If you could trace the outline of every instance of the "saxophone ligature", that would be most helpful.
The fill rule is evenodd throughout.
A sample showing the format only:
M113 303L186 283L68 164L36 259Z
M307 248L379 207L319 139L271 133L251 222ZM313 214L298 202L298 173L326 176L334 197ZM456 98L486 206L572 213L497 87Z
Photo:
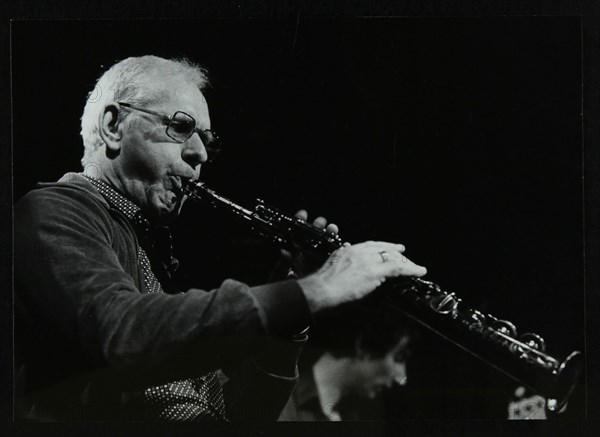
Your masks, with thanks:
M576 386L583 368L583 354L577 350L572 352L562 361L546 353L545 341L539 335L531 333L518 334L514 324L466 306L456 294L442 290L437 284L418 278L399 278L395 280L388 280L376 291L381 297L382 301L510 377L546 399L546 409L551 412L563 412ZM344 245L339 236L315 227L266 204L260 198L252 210L243 207L209 189L203 182L189 181L184 186L184 193L190 198L203 201L232 215L250 227L253 231L284 249L308 251L324 261L332 253Z

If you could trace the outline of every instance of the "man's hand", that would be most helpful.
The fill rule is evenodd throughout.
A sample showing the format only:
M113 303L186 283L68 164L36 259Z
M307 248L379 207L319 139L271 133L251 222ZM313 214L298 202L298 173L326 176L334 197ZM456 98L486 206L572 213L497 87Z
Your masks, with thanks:
M300 252L292 253L286 250L282 250L281 252L284 258L289 259L291 263L293 271L297 277L302 277L317 270L322 264L323 260L312 257L308 254ZM312 225L317 228L333 234L337 234L339 230L337 225L328 222L326 218L319 216L313 220ZM295 217L303 221L308 221L308 215L307 211L302 209L295 214Z
M298 281L303 290L308 302L311 312L316 313L322 310L336 306L343 303L360 299L376 289L388 278L400 276L414 276L419 277L426 274L426 269L412 262L403 255L405 249L403 245L391 243L370 241L350 246L346 246L334 252L320 269L313 274Z
M320 216L314 219L312 225L320 229L324 229L329 232L336 235L339 231L338 226L332 223L328 223L327 219ZM295 215L295 217L306 222L308 218L308 214L306 210L299 210Z

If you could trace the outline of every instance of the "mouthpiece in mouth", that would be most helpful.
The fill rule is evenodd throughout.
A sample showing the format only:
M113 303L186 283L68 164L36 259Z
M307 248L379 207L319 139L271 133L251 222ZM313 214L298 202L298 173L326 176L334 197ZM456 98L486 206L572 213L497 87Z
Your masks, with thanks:
M197 180L189 179L182 179L182 190L185 195L189 195L193 193L195 188L196 188L197 184L201 184Z

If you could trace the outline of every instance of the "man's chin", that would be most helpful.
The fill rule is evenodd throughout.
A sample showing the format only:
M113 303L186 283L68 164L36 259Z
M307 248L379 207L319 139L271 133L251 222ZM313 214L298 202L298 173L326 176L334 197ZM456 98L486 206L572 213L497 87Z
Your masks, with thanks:
M175 202L161 202L155 209L156 215L154 217L158 224L163 225L167 225L174 221L178 217L180 213L183 202L179 200Z

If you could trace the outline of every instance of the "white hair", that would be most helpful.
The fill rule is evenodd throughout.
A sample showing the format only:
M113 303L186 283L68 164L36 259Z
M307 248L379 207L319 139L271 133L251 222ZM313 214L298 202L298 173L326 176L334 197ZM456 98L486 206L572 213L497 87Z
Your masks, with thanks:
M100 113L108 102L126 101L135 105L142 105L156 102L160 97L156 89L152 88L150 77L158 75L165 77L180 77L192 83L202 90L208 85L208 78L206 70L184 58L178 59L166 59L150 55L138 57L130 57L115 64L103 74L98 79L93 90L88 94L81 119L81 135L84 147L84 153L81 163L85 167L92 153L99 149L104 144L99 132L99 121Z

